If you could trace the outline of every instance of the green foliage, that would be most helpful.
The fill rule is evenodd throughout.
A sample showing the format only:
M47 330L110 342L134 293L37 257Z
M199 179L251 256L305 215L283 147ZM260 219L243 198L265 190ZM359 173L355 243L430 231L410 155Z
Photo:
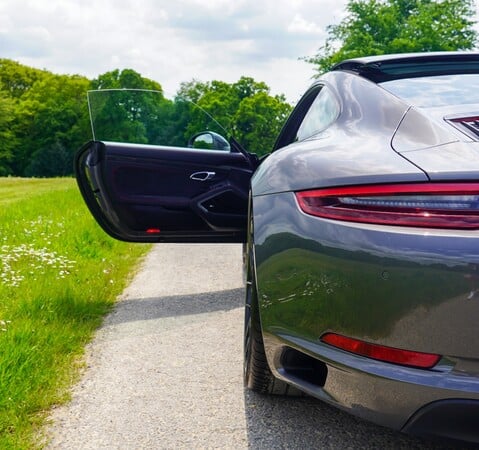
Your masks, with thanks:
M15 134L12 129L14 117L14 101L5 94L1 89L1 83L0 86L0 176L8 174L8 168L12 161L15 147L16 147L17 141Z
M232 135L249 151L254 152L261 156L271 151L276 137L292 108L285 100L284 96L271 96L267 85L263 82L257 82L249 77L242 77L235 83L230 84L220 81L214 81L207 83L194 81L182 84L177 97L194 102L200 108L191 108L185 135L191 136L200 131L209 130ZM209 116L205 115L205 110Z
M182 84L175 99L171 100L165 98L160 84L143 76L131 69L109 71L92 80L76 75L57 75L50 72L29 67L7 59L0 59L0 175L46 177L72 175L73 171L73 155L84 143L92 138L86 94L90 90L118 90L115 94L90 96L90 107L95 123L96 139L177 146L186 146L190 137L198 132L208 130L225 135L232 135L248 149L263 155L271 150L276 136L291 108L282 96L271 96L267 85L248 77L243 77L231 84L220 81L202 82L194 80ZM136 89L139 93L131 95L121 89Z
M127 282L129 273L150 246L128 244L111 239L96 224L84 205L73 179L38 179L0 178L0 336L0 448L29 449L39 447L37 432L49 408L68 399L67 389L77 376L78 362L85 345Z
M1 59L0 66L0 136L7 134L0 147L0 175L19 175L42 176L72 174L72 154L90 136L85 92L90 88L90 82L86 77L77 76L55 75L47 71L30 68L9 60ZM68 154L60 155L54 166L55 170L49 169L46 173L37 169L43 165L37 162L45 155L53 155L60 148ZM9 113L4 115L1 110L8 108ZM4 125L7 119L8 125Z
M121 71L117 69L116 70L110 71L91 81L91 89L97 90L104 89L137 89L154 90L162 92L162 88L160 84L152 80L143 77L138 73L131 69L125 69Z
M240 141L250 152L256 153L260 156L271 150L278 135L291 110L291 106L285 102L284 98L279 96L272 97L265 92L258 92L253 95L244 98L240 103L233 119L235 130Z
M91 135L89 126L85 95L90 85L89 80L79 76L53 75L49 74L34 84L22 97L21 107L18 111L18 117L19 123L18 134L21 144L18 149L16 172L27 176L60 176L72 173L73 154ZM46 171L42 169L47 167L45 162L39 164L39 160L45 157L50 160L56 153L57 157L56 163Z
M117 90L102 90L90 92L88 96L91 116L94 127L95 139L122 142L159 145L175 145L175 136L171 137L173 130L171 126L174 114L174 105L172 101L165 99L160 90L149 91L141 89L132 91L119 89Z
M5 90L8 95L14 98L21 98L23 94L29 90L36 82L48 74L48 72L32 68L11 60L5 59L0 59L0 85L2 85L2 90Z
M60 176L66 176L71 175L73 164L73 153L66 148L59 140L54 143L46 146L33 154L29 163L25 171L25 176L53 177Z
M305 60L317 66L318 73L326 72L335 64L345 59L361 56L395 53L463 50L472 49L477 41L477 32L474 28L475 0L349 0L346 7L348 15L337 25L328 26L328 38L316 55Z

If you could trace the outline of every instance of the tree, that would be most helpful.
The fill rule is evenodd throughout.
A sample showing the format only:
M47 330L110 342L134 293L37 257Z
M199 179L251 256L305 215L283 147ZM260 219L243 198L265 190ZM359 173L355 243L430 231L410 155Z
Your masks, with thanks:
M248 150L261 156L271 151L277 137L292 108L281 95L272 97L265 92L258 92L250 96L246 97L242 100L234 117L233 122L239 140Z
M101 75L96 79L92 81L92 88L99 91L89 94L89 105L95 131L95 139L150 144L173 144L169 138L169 134L173 102L164 97L162 88L159 83L144 77L130 68L121 71L117 69ZM113 91L105 91L108 89L116 89Z
M269 88L264 82L258 82L250 77L241 77L238 81L232 84L216 80L206 83L193 80L192 82L182 84L178 93L177 100L182 99L193 102L198 107L190 106L187 112L183 111L182 121L186 125L185 138L205 130L215 131L219 133L232 135L250 151L263 155L271 151L275 138L291 110L291 106L286 101L284 96L271 96Z
M131 69L122 69L124 70L115 69L115 70L107 72L92 80L91 84L93 90L106 89L119 89L123 88L128 89L137 89L156 90L162 92L162 86L157 82L141 76L139 73Z
M56 75L48 71L32 68L7 59L0 59L0 175L36 176L64 175L73 173L72 161L74 152L86 141L91 138L86 101L86 92L90 87L90 82L87 78L76 75Z
M29 163L24 172L25 176L48 177L67 176L72 174L73 161L73 157L71 149L66 148L61 142L57 141L56 142L38 150L30 158Z
M17 123L16 133L18 138L18 143L15 153L14 169L16 175L41 176L64 175L73 173L73 155L84 142L91 138L86 101L86 92L90 86L90 81L86 78L75 75L71 76L48 74L33 84L31 88L23 94L18 104L16 117ZM59 170L37 171L45 166L34 162L40 159L44 153L49 153L48 160L55 154L62 155L59 159L63 163L53 165ZM68 153L68 157L63 156L63 150Z
M182 84L174 100L165 99L160 83L144 77L131 69L108 71L92 81L78 75L57 75L45 70L35 69L7 59L0 59L0 175L31 176L60 176L73 174L72 157L82 144L92 138L85 92L91 89L99 90L90 96L90 108L95 124L95 139L112 140L160 145L187 146L190 138L198 132L209 130L225 135L233 135L249 149L262 155L270 151L276 136L291 109L283 96L271 96L267 85L248 77L241 77L235 84L220 81L202 82L195 80Z
M348 16L337 25L328 26L328 36L325 43L314 56L304 59L317 66L318 75L328 70L335 64L343 60L359 56L376 55L393 53L465 50L474 48L477 40L477 32L473 27L475 23L471 18L475 16L475 0L349 0L346 7Z
M51 74L49 72L29 67L8 59L0 59L0 81L3 91L5 91L8 96L15 98L19 98L29 90L38 81Z
M14 118L14 101L6 95L1 89L1 84L0 86L0 176L4 176L12 173L11 166L11 162L13 158L13 154L17 140L15 134L12 129L12 125Z

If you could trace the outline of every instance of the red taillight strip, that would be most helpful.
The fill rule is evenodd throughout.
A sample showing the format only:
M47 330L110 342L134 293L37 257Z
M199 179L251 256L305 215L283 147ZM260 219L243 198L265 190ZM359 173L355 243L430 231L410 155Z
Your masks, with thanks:
M388 196L398 194L419 194L456 195L479 194L479 183L416 183L412 184L398 184L348 186L339 188L329 188L306 191L298 191L296 195L304 198L317 196L324 197L358 196L381 195Z
M321 341L330 345L355 354L382 361L401 365L424 369L428 369L434 367L442 357L437 354L432 354L394 348L370 343L360 340L351 338L335 333L326 333L321 337Z
M363 223L450 229L479 229L479 209L451 209L436 207L412 208L400 206L401 197L397 199L399 206L389 207L380 207L368 205L366 199L364 204L360 204L361 197L375 198L401 196L431 196L431 203L434 203L434 196L452 196L479 195L479 183L417 183L413 184L401 184L379 185L350 186L339 188L328 188L297 192L296 196L299 205L303 212L316 216L330 219ZM360 201L356 204L347 204L340 200L347 197L354 197Z

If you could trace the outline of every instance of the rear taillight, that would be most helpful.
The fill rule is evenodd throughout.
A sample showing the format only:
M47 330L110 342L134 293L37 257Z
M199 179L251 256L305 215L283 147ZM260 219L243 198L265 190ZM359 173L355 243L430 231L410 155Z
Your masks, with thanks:
M373 185L320 189L297 192L296 197L302 211L315 216L337 220L365 223L433 228L462 229L479 229L479 183L427 183L422 184L407 184Z
M374 344L334 333L326 333L319 339L323 342L333 346L352 353L370 358L395 364L403 365L417 368L426 369L431 368L439 362L441 356L436 354L432 354L401 349Z

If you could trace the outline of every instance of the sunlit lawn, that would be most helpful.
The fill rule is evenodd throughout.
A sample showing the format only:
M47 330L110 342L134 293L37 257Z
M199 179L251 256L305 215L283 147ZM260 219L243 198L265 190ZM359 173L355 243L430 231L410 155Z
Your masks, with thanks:
M75 379L84 346L91 338L93 332L127 282L140 257L145 254L149 246L128 244L112 240L97 226L84 205L73 179L28 179L0 178L0 448L31 448L38 445L38 433L48 409L54 404L67 399L67 388Z

